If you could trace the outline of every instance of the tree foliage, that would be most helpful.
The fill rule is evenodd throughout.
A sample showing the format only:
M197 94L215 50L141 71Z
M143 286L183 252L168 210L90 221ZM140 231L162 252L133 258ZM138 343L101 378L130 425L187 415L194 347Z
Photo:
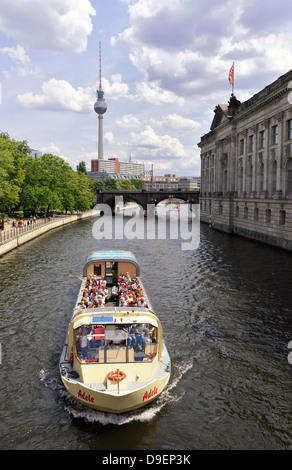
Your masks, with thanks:
M3 227L3 221L7 214L19 203L19 196L25 176L24 162L30 152L30 149L26 141L16 141L10 138L7 133L0 133L0 214L1 224Z
M26 141L16 141L10 138L7 133L0 133L0 218L4 219L12 211L17 209L28 210L35 212L40 211L48 213L52 210L57 211L74 212L75 210L84 211L94 207L94 184L83 171L75 171L60 157L50 154L45 154L35 159L31 155L31 150Z
M26 141L17 141L13 139L6 133L0 133L0 225L2 225L5 218L12 212L16 210L38 212L63 211L67 212L84 211L94 207L97 191L104 189L144 189L144 182L135 179L118 181L112 178L99 179L87 178L86 165L83 160L77 165L76 172L60 157L50 154L45 154L35 159L31 154L31 150Z
M77 165L76 169L79 174L80 172L85 174L86 176L87 174L86 163L83 161L82 161Z
M21 205L26 209L28 208L34 211L44 211L48 214L52 210L71 212L77 210L84 211L90 209L93 204L93 185L83 172L74 172L68 163L61 158L50 154L45 154L35 160L31 158L26 160L26 175L21 194Z

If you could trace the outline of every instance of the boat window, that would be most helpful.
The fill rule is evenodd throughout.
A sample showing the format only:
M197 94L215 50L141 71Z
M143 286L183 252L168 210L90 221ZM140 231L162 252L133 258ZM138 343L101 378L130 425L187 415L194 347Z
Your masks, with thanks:
M94 266L94 275L101 276L101 264L99 263L95 263Z
M75 341L77 357L82 363L86 362L91 363L110 363L143 362L151 362L157 354L157 328L147 323L143 324L104 325L100 324L92 325L83 325L75 330Z

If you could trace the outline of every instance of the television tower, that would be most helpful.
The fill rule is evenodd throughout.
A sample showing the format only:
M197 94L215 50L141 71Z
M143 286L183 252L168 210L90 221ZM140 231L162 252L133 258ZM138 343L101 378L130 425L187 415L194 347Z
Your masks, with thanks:
M102 91L101 80L101 42L99 42L99 88L96 93L97 93L97 100L94 105L94 109L95 111L98 115L99 124L98 135L98 160L103 160L104 156L103 155L103 115L107 110L107 106L105 101L104 100L104 92Z

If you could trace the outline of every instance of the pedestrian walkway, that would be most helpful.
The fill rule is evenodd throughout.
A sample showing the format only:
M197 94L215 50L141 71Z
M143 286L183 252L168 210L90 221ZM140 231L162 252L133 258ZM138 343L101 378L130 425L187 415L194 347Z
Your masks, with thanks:
M23 223L16 227L12 226L13 221L6 225L4 230L0 231L0 256L45 233L51 230L71 223L80 220L99 216L100 212L94 209L83 213L78 213L65 215L61 215L50 218L42 218L34 220L29 219L29 225L27 220Z
M18 221L16 219L12 219L5 223L3 230L0 230L0 245L9 241L25 233L32 231L56 220L56 217L47 217L40 218L32 217L31 218ZM57 217L67 217L62 215Z

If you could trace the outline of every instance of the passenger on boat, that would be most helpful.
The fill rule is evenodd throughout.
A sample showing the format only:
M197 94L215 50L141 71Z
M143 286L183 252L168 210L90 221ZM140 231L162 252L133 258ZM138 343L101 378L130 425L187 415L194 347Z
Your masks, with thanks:
M129 348L133 347L135 351L142 350L144 350L145 344L144 338L144 334L142 330L138 328L137 327L136 325L132 325L129 329L128 334L128 346Z
M123 329L119 329L119 327L116 327L115 330L110 332L110 339L107 340L106 345L118 345L125 344L126 338L127 336L124 330Z
M98 300L97 307L105 307L105 305L102 298L99 298Z
M101 325L93 325L90 335L94 335L93 339L91 341L91 346L94 347L99 347L104 345L104 333L105 331L103 326Z
M82 333L81 342L81 350L83 361L87 356L87 334L86 329L83 329Z

